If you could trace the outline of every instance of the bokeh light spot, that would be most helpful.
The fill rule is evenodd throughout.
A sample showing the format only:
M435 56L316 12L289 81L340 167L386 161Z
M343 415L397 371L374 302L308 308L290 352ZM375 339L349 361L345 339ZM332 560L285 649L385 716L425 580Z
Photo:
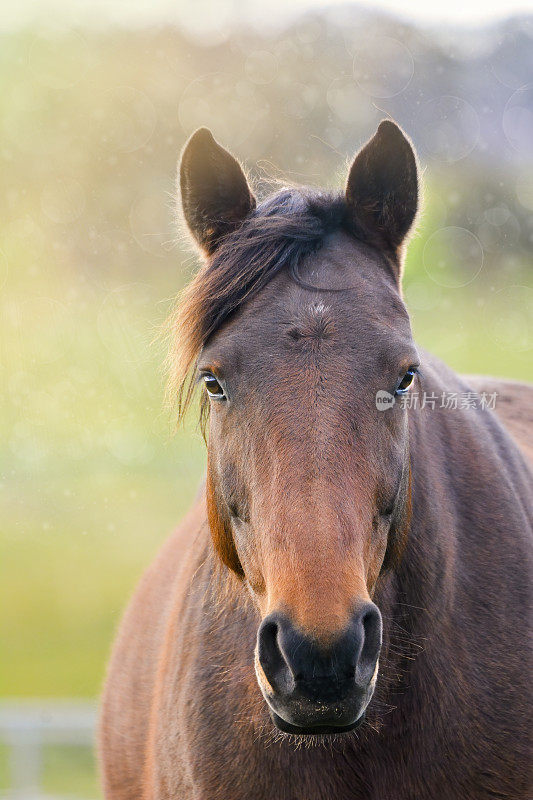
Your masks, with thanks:
M198 128L204 126L212 127L215 135L228 146L235 146L244 142L260 122L266 118L268 111L268 103L254 85L234 76L222 73L213 73L194 80L185 88L179 101L178 112L179 121L187 136Z
M154 105L146 94L130 86L119 86L105 92L102 98L102 104L94 110L93 115L94 121L98 130L98 137L103 147L112 152L118 153L122 152L126 153L135 151L147 144L155 129L157 115Z
M500 289L491 296L485 308L485 326L488 334L495 343L504 350L513 351L524 353L533 347L533 288L523 285L516 285Z
M41 207L44 214L51 220L56 223L69 223L79 218L83 213L85 206L85 196L83 187L78 181L68 178L58 177L45 185L41 194Z
M448 288L457 288L465 286L473 281L480 271L483 265L483 249L479 240L473 233L462 227L451 226L442 228L431 235L424 246L423 255L424 268L429 276L435 283Z
M353 75L357 83L364 92L372 97L383 98L392 98L407 88L414 74L414 62L412 54L404 44L396 39L386 36L373 36L360 43L355 53L353 64Z
M480 131L480 124L478 115L474 108L464 99L446 95L429 101L420 109L419 132L422 145L427 155L440 161L452 163L463 158L471 152L478 142Z
M506 105L504 110L502 123L504 132L510 144L525 161L530 164L533 162L533 85L525 86L513 93Z

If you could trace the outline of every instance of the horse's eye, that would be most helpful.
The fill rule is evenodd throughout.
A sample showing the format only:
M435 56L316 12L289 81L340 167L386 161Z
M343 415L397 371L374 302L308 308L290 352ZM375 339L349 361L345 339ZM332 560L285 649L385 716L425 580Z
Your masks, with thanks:
M208 373L203 376L204 383L209 396L217 399L221 399L225 398L224 391L217 379L210 373Z
M412 384L417 371L416 368L412 367L404 375L396 389L396 395L402 395L406 393Z

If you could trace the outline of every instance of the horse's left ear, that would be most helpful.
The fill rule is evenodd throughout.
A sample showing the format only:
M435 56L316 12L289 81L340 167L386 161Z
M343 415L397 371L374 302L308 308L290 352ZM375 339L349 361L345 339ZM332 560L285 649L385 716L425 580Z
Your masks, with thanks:
M356 156L350 169L346 190L347 226L354 234L376 246L388 250L395 258L401 259L401 248L413 224L417 211L419 194L417 160L411 143L399 127L391 120L383 120L374 135Z

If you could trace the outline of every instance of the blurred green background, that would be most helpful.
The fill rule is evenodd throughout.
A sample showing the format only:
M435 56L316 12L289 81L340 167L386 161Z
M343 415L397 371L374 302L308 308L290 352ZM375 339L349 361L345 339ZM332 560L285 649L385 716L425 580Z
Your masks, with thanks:
M235 28L207 43L168 25L131 29L50 29L39 25L0 35L0 119L3 190L0 200L0 382L2 386L0 445L0 587L1 627L0 694L10 698L95 698L100 690L110 645L125 604L139 576L190 503L202 473L205 447L192 417L180 433L163 407L165 344L159 333L175 296L197 264L175 221L175 169L179 151L191 130L203 123L248 166L261 194L272 177L316 185L341 186L348 160L387 112L398 118L418 146L426 184L425 209L407 259L404 289L417 340L459 370L533 380L531 274L533 183L524 167L523 110L532 99L517 86L494 77L493 105L502 129L484 139L483 92L472 77L481 74L486 53L470 64L468 86L443 42L407 25L377 16L363 28L389 40L384 67L363 74L357 62L364 31L355 15L347 22L324 14L301 17L285 29L263 33ZM45 758L44 785L51 791L97 796L91 755L57 747ZM514 29L518 44L529 30L523 21ZM453 98L423 111L436 98ZM434 86L428 78L428 65L434 65ZM494 44L500 72L503 56Z

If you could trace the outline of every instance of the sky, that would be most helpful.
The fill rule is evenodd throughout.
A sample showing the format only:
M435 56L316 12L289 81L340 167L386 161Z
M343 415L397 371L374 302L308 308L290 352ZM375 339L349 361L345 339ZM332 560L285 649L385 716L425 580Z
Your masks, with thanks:
M175 22L194 29L206 21L211 28L218 23L228 25L235 17L247 19L257 24L283 23L287 19L307 10L327 6L329 0L229 0L18 0L14 2L3 3L0 12L0 29L10 29L36 21L49 25L77 25L87 22L132 24L137 25L162 22ZM424 24L434 24L438 23L475 25L518 13L533 12L533 0L370 0L365 7L388 11L399 16ZM335 0L335 6L359 5L351 0Z

